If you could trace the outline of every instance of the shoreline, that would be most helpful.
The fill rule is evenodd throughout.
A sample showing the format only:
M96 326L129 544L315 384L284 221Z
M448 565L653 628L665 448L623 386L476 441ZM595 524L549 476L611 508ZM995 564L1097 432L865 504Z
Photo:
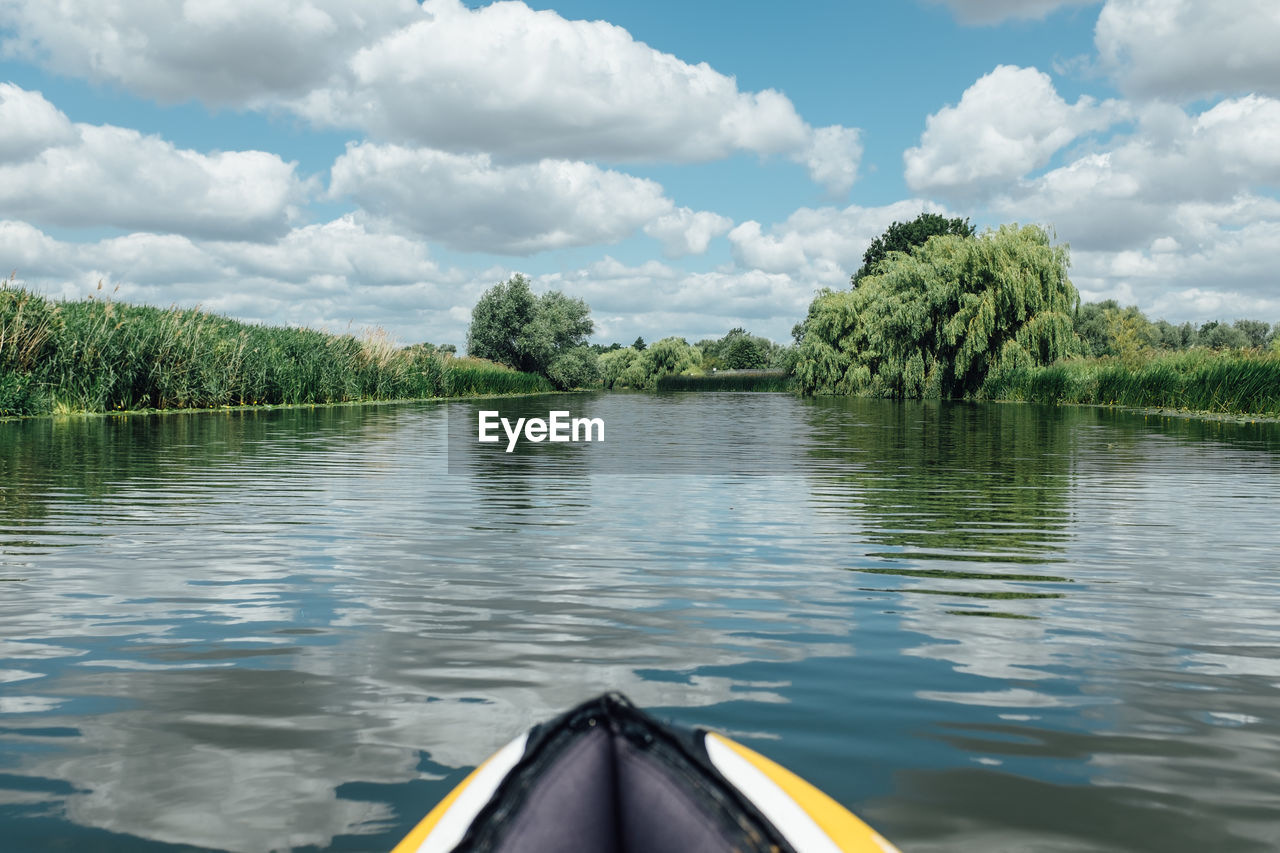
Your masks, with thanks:
M272 411L311 408L328 408L352 406L402 405L408 403L499 399L583 393L602 389L577 389L561 391L545 391L383 399L352 400L336 402L277 404L248 404L235 406L116 410L101 412L86 411L50 412L36 414L0 416L0 424L45 418L93 418L166 415L194 413L222 413ZM1243 424L1254 423L1280 424L1280 413L1245 413L1133 406L1114 404L1071 402L1048 403L1024 400L991 398L980 400L948 400L943 402L1017 404L1059 407L1063 406L1096 408L1145 415ZM602 393L655 393L633 389L606 390ZM859 396L831 394L818 396ZM790 391L779 391L773 393L797 393Z
M89 411L49 412L27 415L0 416L0 423L60 418L95 418L167 415L197 413L218 413L249 412L378 405L401 405L409 403L499 399L580 393L583 389L562 391L545 391L447 396L354 400L318 403L256 404L213 407L179 407L159 409L129 409L100 412Z
M990 399L955 401L951 402L1013 404L1058 407L1094 408L1135 414L1232 423L1280 423L1280 414L1216 412L1205 410L1178 409L1170 408L1129 406L1118 404L1075 402L1062 402L1050 403L1026 400L994 398Z
M933 398L929 400L912 399L911 402L938 402L972 404L994 403L1005 405L1031 405L1055 408L1059 407L1094 408L1128 413L1232 423L1280 423L1280 413L1240 413L1154 407L1129 406L1118 404L1079 402L1045 402L1030 400L1002 398L968 399L943 399ZM821 397L877 399L893 399L865 395L816 394L810 396Z

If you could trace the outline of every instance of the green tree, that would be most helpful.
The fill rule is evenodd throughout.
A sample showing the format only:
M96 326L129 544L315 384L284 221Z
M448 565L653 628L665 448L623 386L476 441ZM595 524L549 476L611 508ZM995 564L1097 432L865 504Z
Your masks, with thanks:
M719 339L709 339L701 341L696 345L702 354L702 368L707 369L760 369L773 366L783 366L786 356L785 349L765 338L751 334L741 327L735 327Z
M1198 344L1214 349L1236 349L1250 346L1250 338L1245 332L1235 327L1215 321L1211 321L1202 326L1198 338Z
M586 302L555 290L535 297L525 276L517 274L507 281L494 286L481 297L474 309L467 336L467 350L470 355L506 364L519 370L541 374L561 388L578 386L560 384L567 378L594 374L594 368L586 369L584 360L595 356L585 344L594 327ZM553 365L571 352L577 353L553 371Z
M872 273L877 265L888 257L891 252L910 252L926 243L931 237L950 235L965 237L972 237L976 231L967 219L948 219L936 214L922 212L917 218L907 223L894 221L882 235L874 239L863 255L863 266L850 277L852 286L857 287L862 278Z
M1233 324L1233 328L1245 335L1248 340L1248 347L1263 347L1267 342L1270 331L1270 325L1263 321L1240 319Z
M724 348L722 358L725 368L730 370L747 369L764 369L768 364L768 348L760 346L758 342L750 336L743 335L735 338Z
M1195 338L1195 328L1189 321L1176 326L1161 318L1153 324L1155 346L1165 350L1180 350L1187 349Z
M622 377L638 357L640 353L632 347L609 350L598 357L598 369L601 382L605 388L610 389L622 384Z
M1150 350L1153 344L1155 328L1135 305L1124 309L1114 308L1107 309L1104 314L1107 325L1109 354L1117 357L1134 370L1150 355Z
M1085 356L1099 357L1111 354L1107 311L1120 309L1119 303L1115 300L1110 299L1099 302L1081 304L1074 313L1074 329L1082 343L1082 351Z
M553 358L548 368L547 377L558 389L583 388L596 385L600 382L599 357L588 346L576 346L557 353Z
M522 370L532 370L534 362L527 350L524 332L533 323L537 300L530 288L528 279L519 273L506 282L497 284L483 295L473 309L471 322L467 334L467 350L469 355L492 360Z
M959 398L976 393L990 370L1045 364L1080 351L1072 321L1079 295L1067 277L1068 248L1051 245L1049 234L1037 226L1003 226L978 238L955 235L936 236L909 254L898 253L885 259L853 291L820 291L810 311L795 371L801 390L807 393L869 394L873 396Z
M702 355L698 348L691 345L683 338L675 337L668 337L653 343L643 353L639 353L619 377L616 383L634 388L651 388L655 386L658 378L664 375L686 373L698 369L702 362Z
M643 352L646 348L646 344L642 336L638 336L634 343L633 341L632 348L639 352Z

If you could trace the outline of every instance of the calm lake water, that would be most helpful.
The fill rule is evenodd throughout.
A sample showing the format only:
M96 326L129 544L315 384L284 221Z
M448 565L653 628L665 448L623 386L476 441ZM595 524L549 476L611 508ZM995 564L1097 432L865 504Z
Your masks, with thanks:
M718 728L791 767L859 813L909 853L924 851L1260 851L1280 848L1280 427L1173 419L1085 408L919 404L742 394L614 395L490 401L507 416L564 408L606 419L604 446L524 446L509 456L446 453L448 423L472 429L476 403L440 403L0 423L0 841L4 851L386 850L472 766L525 727L609 688L670 719Z

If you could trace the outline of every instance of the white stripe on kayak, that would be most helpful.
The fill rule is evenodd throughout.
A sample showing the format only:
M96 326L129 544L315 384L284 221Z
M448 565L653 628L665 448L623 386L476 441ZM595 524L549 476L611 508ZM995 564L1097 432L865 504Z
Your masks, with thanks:
M492 756L470 783L459 795L417 849L417 853L446 853L453 850L463 837L478 813L488 802L496 789L524 754L528 733L526 732L516 738Z
M842 853L836 844L801 807L774 782L748 761L715 738L704 736L705 748L713 764L738 790L745 794L795 849L799 853Z

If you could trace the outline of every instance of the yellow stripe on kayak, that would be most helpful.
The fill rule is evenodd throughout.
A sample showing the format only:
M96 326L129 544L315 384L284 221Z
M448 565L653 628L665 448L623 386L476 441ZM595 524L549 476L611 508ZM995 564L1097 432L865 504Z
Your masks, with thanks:
M844 853L898 853L897 848L864 822L819 789L779 764L724 736L711 732L707 734L730 749L766 776L797 804Z
M426 838L464 790L471 784L474 779L489 762L492 757L476 768L425 816L393 849L390 853L416 853Z

